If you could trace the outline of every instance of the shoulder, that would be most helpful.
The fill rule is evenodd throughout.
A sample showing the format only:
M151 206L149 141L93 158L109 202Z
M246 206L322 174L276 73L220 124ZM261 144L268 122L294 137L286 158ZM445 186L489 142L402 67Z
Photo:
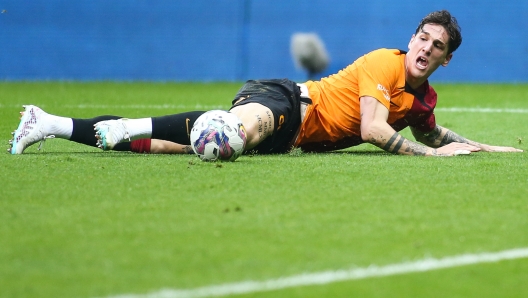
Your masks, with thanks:
M398 85L404 86L405 75L404 54L402 54L400 50L390 49L378 49L365 55L358 65L358 71L360 75L364 74L362 78L372 78L376 84L381 84L386 87L386 89L390 90Z
M370 72L378 72L391 73L398 74L403 73L404 67L404 55L400 50L390 49L379 49L369 53L365 55L360 59L358 61L364 69Z
M381 48L368 53L364 56L366 59L373 60L377 60L381 59L385 61L399 61L401 60L405 53L403 51L395 49L391 49Z

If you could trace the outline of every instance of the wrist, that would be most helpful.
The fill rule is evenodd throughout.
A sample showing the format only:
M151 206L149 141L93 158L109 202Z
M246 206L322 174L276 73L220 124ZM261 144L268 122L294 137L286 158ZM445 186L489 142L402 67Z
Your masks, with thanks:
M426 156L437 156L438 154L436 149L432 148L428 148L426 152Z

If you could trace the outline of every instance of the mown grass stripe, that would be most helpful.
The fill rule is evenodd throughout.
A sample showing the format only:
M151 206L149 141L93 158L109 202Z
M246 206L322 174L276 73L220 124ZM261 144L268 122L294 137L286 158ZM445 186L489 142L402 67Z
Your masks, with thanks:
M168 109L191 110L204 110L223 109L227 109L231 106L227 105L207 105L197 104L193 105L185 104L174 104L152 105L142 105L132 104L122 105L90 104L85 104L69 105L60 105L61 108L76 109L114 109L118 110L125 109ZM11 105L0 104L0 108L22 108L23 104L9 104ZM46 110L46 109L51 108L56 106L46 105L36 105Z

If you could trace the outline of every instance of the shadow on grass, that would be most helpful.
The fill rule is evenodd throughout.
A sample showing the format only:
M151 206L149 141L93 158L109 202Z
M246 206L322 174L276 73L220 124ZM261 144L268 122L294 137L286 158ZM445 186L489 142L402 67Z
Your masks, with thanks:
M194 156L194 154L163 154L141 153L126 151L103 151L99 152L81 151L42 151L38 152L26 152L22 154L34 156L40 155L47 156L62 156L76 154L97 157L119 157L142 156ZM362 155L381 156L385 155L389 156L396 155L384 151L376 150L358 150L356 151L340 151L318 152L306 152L298 151L286 153L267 154L251 153L241 155L246 157L257 156L297 156L301 157L307 155Z
M295 157L301 157L305 155L340 155L363 156L391 156L396 155L384 151L376 150L357 150L353 151L340 151L318 152L300 152L296 151L288 153L287 155Z
M396 154L392 154L384 151L376 150L359 150L355 151L335 151L323 153L314 153L317 154L334 154L353 155L364 155L381 156L385 155L390 156L396 156Z

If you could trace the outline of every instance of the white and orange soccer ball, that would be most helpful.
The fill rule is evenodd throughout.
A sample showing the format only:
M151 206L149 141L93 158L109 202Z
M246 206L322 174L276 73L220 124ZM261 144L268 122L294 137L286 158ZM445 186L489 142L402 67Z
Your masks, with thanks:
M218 160L225 161L235 161L244 152L246 141L246 131L240 119L235 115L229 112L220 110L212 110L201 115L195 122L190 133L190 141L193 151L204 161L214 161Z

